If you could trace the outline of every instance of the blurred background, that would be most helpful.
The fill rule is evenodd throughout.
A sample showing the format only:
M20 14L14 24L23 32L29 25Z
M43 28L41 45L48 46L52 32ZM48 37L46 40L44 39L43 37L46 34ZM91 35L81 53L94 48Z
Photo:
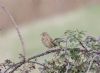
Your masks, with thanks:
M99 37L100 35L100 0L0 0L0 2L6 5L9 10L10 10L16 21L19 24L21 33L25 42L26 48L27 57L29 57L38 54L43 51L47 50L43 45L41 42L41 38L40 34L43 32L48 32L53 38L62 36L65 31L69 29L72 30L77 29L87 31L88 33ZM0 8L0 62L1 62L8 58L8 59L12 59L15 61L17 61L20 53L22 52L20 43L19 38L17 34L15 29L14 29L13 25L10 20L6 13Z
M43 19L43 18L57 15L66 13L71 12L72 12L77 9L80 9L84 7L91 6L99 5L100 4L100 0L0 0L0 2L6 5L13 15L18 23L20 24L32 21L35 21L39 19ZM5 12L2 11L2 9L0 9L0 29L3 30L7 29L7 28L12 26L12 25L8 17L5 13Z

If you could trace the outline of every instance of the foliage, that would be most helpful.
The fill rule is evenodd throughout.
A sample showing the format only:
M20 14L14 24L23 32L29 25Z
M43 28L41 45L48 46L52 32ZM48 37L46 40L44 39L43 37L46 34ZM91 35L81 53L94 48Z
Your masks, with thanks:
M100 54L97 54L98 51L100 51L100 40L98 40L94 37L90 36L86 36L86 35L84 31L82 31L74 30L76 31L68 30L64 33L64 36L60 38L56 38L55 41L57 43L59 43L58 48L60 44L60 47L64 48L64 51L60 51L59 53L55 53L52 59L53 60L47 61L46 60L45 65L49 68L41 68L41 73L83 73L88 72L86 73L90 72L99 73L97 72L99 68L100 70ZM92 65L90 69L89 70L90 63L94 56L95 56L96 54L96 56L95 60L94 60Z
M88 35L86 35L84 31L80 31L76 30L75 31L69 30L67 30L62 37L56 38L55 37L54 43L58 45L52 49L52 48L49 50L45 52L38 55L32 57L25 60L24 58L25 58L21 53L20 55L20 59L21 57L22 61L17 63L13 62L12 61L7 59L8 60L4 60L6 61L0 65L1 69L0 70L0 71L4 70L2 68L5 68L5 71L2 73L8 73L6 72L13 73L15 71L20 71L22 73L22 72L27 73L31 72L31 71L36 69L36 64L39 65L39 69L40 73L100 73L100 40L99 40L92 36ZM51 53L53 55L51 59L51 60L46 59L45 61L44 59L44 63L38 63L38 57L40 57ZM24 67L25 65L25 69Z

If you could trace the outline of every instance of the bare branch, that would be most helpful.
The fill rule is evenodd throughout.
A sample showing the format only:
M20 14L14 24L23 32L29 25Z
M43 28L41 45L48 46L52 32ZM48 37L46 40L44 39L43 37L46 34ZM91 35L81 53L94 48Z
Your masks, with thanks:
M14 73L14 71L15 71L25 63L25 61L21 62L19 64L15 66L13 70L8 73Z
M14 73L14 71L15 71L24 64L30 61L31 60L35 59L42 56L53 53L63 50L64 52L64 49L52 49L50 50L49 50L40 54L34 56L29 58L25 61L24 60L20 62L16 63L17 65L16 64L14 68L11 72L10 70L10 73ZM7 71L3 73L5 73L12 68L8 68L10 69L6 70Z
M21 63L17 63L13 65L6 69L4 72L5 73L12 68Z
M55 49L49 50L45 52L35 56L29 58L28 61L29 61L36 58L43 56L48 54L57 52L65 49L57 49L59 48Z

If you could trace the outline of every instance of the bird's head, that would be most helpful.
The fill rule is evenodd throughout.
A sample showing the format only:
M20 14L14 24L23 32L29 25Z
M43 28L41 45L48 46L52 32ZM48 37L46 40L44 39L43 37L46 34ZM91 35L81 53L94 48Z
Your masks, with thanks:
M49 34L47 32L43 32L42 34L41 32L41 36L45 36Z

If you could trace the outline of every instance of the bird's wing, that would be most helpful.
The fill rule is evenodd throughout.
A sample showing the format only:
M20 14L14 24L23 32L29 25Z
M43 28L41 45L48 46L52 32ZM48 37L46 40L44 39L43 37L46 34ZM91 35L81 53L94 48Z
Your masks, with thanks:
M54 45L54 41L50 36L46 36L46 37L48 41L48 42L52 44L53 47Z
M44 46L50 48L49 42L47 40L43 39L42 38L42 42Z

